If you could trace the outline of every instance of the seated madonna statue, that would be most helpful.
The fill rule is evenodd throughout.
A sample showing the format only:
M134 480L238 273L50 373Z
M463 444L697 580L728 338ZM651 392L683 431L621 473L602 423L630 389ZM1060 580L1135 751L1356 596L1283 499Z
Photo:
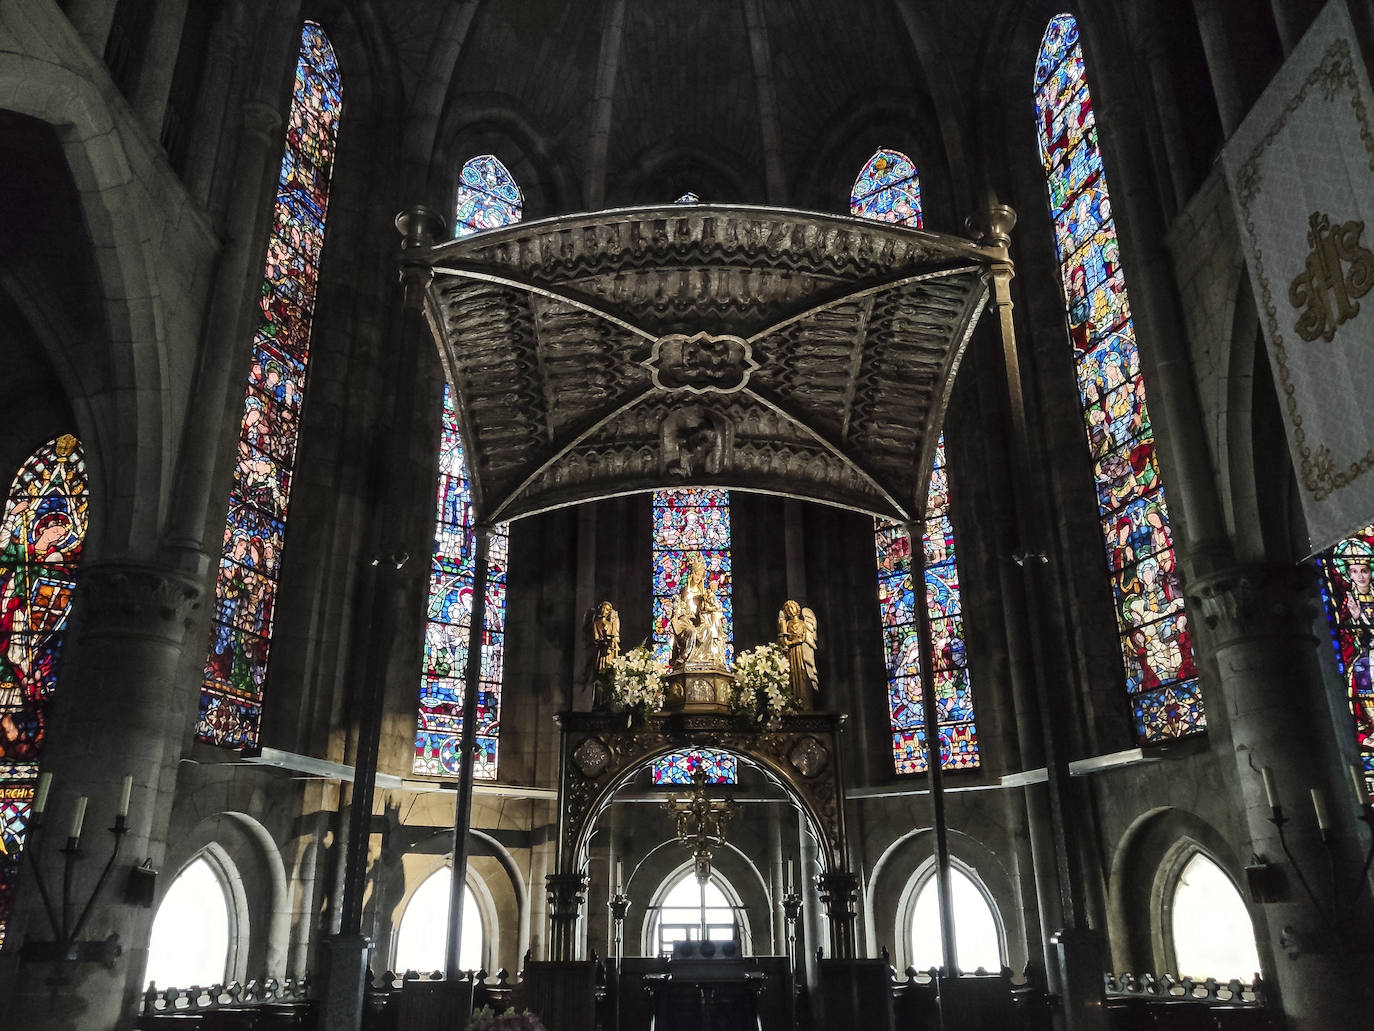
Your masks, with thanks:
M673 601L669 617L669 626L672 636L669 665L674 670L689 666L723 669L725 660L725 640L723 630L724 609L706 574L705 564L700 555L691 554L688 575Z

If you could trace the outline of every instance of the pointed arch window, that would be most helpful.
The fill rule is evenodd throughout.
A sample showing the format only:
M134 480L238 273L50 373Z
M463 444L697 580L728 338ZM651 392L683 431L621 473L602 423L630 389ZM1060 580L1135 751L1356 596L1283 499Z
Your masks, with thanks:
M446 866L430 875L414 891L400 920L396 936L393 970L425 973L445 969L449 907L453 878L452 866ZM464 885L463 916L459 940L459 969L472 971L484 968L485 931L475 895L469 885Z
M1374 794L1374 585L1371 574L1374 569L1374 526L1366 526L1319 557L1322 591L1339 669L1345 686L1348 705L1354 719L1360 766L1363 775L1366 798Z
M50 702L55 690L76 575L89 518L89 493L82 449L76 437L66 433L40 447L19 469L6 494L0 531L0 945L11 911L22 851L27 834L41 757L45 746Z
M1180 975L1198 980L1213 978L1223 982L1235 979L1252 984L1260 969L1253 924L1241 893L1228 875L1210 856L1200 850L1194 852L1176 877L1170 897L1170 929L1174 958L1173 970Z
M729 491L696 487L654 492L652 501L653 523L652 559L653 563L653 648L657 659L666 665L670 653L669 605L686 579L690 556L699 554L724 609L723 628L727 661L733 657L733 619ZM712 749L693 749L663 757L650 765L654 784L687 784L698 767L706 769L709 783L736 783L737 761L732 754Z
M444 388L436 520L413 772L423 775L458 776L461 768L461 742L466 669L475 583L475 528L472 517L472 499L452 389L447 383ZM503 678L508 528L504 523L493 533L490 545L486 605L481 647L474 777L495 780L498 773L499 708Z
M321 26L307 21L302 28L295 80L260 301L261 318L254 341L215 594L213 616L196 730L199 740L235 749L257 743L306 375L333 160L342 102L339 72L332 47Z
M219 870L203 854L196 857L175 878L158 906L151 929L145 980L162 988L222 984L227 981L232 932L234 925L227 886Z
M908 156L898 151L884 148L877 151L865 164L854 184L850 198L850 213L856 217L915 228L922 228L921 190L916 166Z
M1093 461L1103 541L1111 577L1126 683L1138 740L1145 744L1204 731L1206 719L1171 535L1168 508L1160 475L1118 241L1076 20L1064 13L1050 20L1039 54L1034 81L1039 144L1045 172L1084 420Z
M930 479L923 543L926 566L925 602L929 612L942 770L975 769L981 764L963 632L962 609L942 433ZM927 765L916 607L909 536L900 524L887 520L875 519L879 606L884 638L895 768L898 774L925 772Z
M483 230L497 228L519 222L523 214L523 195L515 180L499 159L490 154L473 157L461 168L456 196L454 237L461 237Z

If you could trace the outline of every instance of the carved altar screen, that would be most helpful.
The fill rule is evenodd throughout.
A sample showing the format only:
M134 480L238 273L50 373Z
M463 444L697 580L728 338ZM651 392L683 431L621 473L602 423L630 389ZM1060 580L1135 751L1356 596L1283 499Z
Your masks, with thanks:
M462 711L475 577L472 502L452 389L446 384L444 389L436 521L413 771L420 775L458 776L461 764ZM485 621L482 633L474 778L494 780L498 774L499 707L503 676L508 528L501 524L493 535L490 548Z
M201 741L239 749L257 743L276 595L306 375L332 164L341 110L341 85L334 52L322 28L308 21L303 28L260 302L261 320L255 336L218 575L196 732Z
M854 184L850 199L850 213L857 217L918 228L922 227L922 214L919 178L914 162L902 152L881 148L865 164Z
M59 663L88 517L88 490L82 450L75 436L63 435L39 448L18 470L7 496L0 531L0 946L4 940L34 797L39 765L46 738L49 704L56 688Z
M687 576L689 556L695 552L703 558L709 580L715 588L724 609L723 627L726 640L727 661L733 657L733 615L731 582L729 491L700 488L655 491L652 504L653 516L653 645L656 658L666 665L669 653L668 607ZM737 760L730 754L710 749L693 749L663 757L652 764L652 778L655 784L688 784L695 769L704 766L712 783L735 783L737 774Z
M1366 794L1374 794L1374 674L1371 669L1374 646L1374 586L1371 582L1371 573L1374 569L1374 526L1368 526L1341 542L1320 557L1319 566L1322 572L1322 590L1339 666L1354 719L1361 766L1364 771Z
M456 195L454 236L460 237L486 229L497 228L519 222L523 213L523 197L518 185L502 163L493 155L480 155L467 161L460 172Z
M1047 182L1082 407L1093 463L1104 546L1112 580L1126 684L1139 741L1149 743L1203 731L1207 725L1176 562L1116 232L1076 21L1066 13L1051 19L1038 54L1034 82L1040 148Z
M953 526L950 517L943 434L939 440L930 482L923 540L926 564L925 602L929 610L942 769L975 769L981 762L965 648ZM879 604L884 636L895 768L899 774L923 772L927 766L914 589L909 538L902 525L878 518L875 522Z

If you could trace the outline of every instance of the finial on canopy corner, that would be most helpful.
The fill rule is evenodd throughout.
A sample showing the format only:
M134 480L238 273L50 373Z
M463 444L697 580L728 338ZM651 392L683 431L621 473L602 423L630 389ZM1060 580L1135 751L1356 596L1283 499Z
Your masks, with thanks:
M444 218L436 212L422 205L415 205L400 212L395 219L395 225L401 236L402 255L400 261L399 278L404 286L406 307L418 309L422 308L425 292L433 278L433 270L427 261L419 257L408 257L409 252L437 244L445 238L446 224Z
M1017 222L1017 215L1014 209L1008 205L993 200L984 212L978 215L969 215L965 221L965 228L971 238L981 246L1005 250L1010 245L1010 234Z
M441 242L445 237L446 223L442 215L423 205L414 205L398 213L395 219L395 225L402 238L401 245L403 250L429 246Z

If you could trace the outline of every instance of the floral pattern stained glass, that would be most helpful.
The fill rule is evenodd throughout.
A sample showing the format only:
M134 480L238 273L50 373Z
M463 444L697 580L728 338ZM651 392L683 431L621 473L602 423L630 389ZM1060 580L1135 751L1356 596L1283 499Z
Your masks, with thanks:
M456 197L455 222L455 237L460 237L484 230L502 227L520 221L523 211L523 197L518 185L502 163L494 155L483 155L472 158L465 163L460 173Z
M1374 570L1374 526L1368 526L1338 544L1318 559L1322 575L1322 590L1340 671L1354 721L1360 763L1363 770L1367 795L1374 795L1374 644L1374 584L1370 573Z
M260 304L262 319L255 336L216 588L212 624L196 731L201 741L237 749L257 743L276 597L307 366L332 167L342 101L339 72L332 48L322 28L308 21L303 25L284 153L280 171Z
M915 228L922 227L922 211L919 178L915 165L909 157L895 150L879 149L866 163L855 182L850 199L850 213L857 217Z
M1160 475L1117 236L1076 20L1066 13L1050 20L1034 73L1040 150L1046 175L1080 395L1093 466L1105 552L1111 575L1126 683L1138 739L1145 744L1205 731L1206 718L1170 529L1168 509Z
M42 446L18 471L6 497L0 529L0 945L11 910L48 724L50 701L56 689L60 659L88 518L89 494L82 450L75 436L63 435Z
M707 571L707 578L715 588L724 610L723 623L727 660L733 657L733 617L731 577L729 491L701 488L655 491L652 504L653 518L653 649L660 662L666 665L669 653L669 604L687 577L689 555L700 553ZM711 749L701 749L657 759L650 768L654 784L689 784L696 763L706 765L709 783L735 783L737 764L734 756Z
M961 603L942 434L939 440L929 488L924 537L926 572L926 600L931 626L932 654L942 769L948 770L973 769L981 764L964 640ZM899 774L924 772L927 768L926 745L920 674L920 655L909 537L901 524L878 518L875 523L879 603L889 681L889 703L895 768Z
M475 583L475 539L471 496L452 389L446 384L444 391L436 522L413 772L423 775L458 776L461 766L461 742L466 669ZM503 674L508 530L503 524L494 532L490 546L486 606L481 645L475 765L476 779L496 779L498 771L499 707Z

